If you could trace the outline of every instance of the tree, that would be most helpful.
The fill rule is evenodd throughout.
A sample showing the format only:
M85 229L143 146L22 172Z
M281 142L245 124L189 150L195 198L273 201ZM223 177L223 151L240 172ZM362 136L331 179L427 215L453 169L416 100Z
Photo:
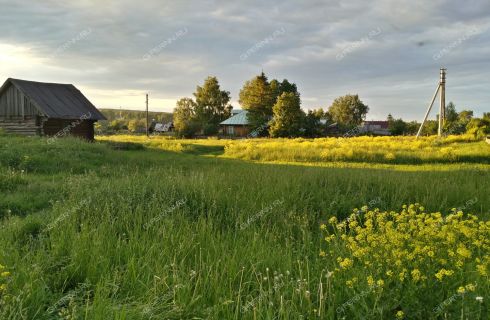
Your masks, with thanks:
M403 135L407 133L408 129L408 124L401 119L395 119L390 113L387 118L388 124L388 128L391 134L394 135Z
M300 99L297 94L290 92L284 92L278 98L276 103L273 108L273 118L270 123L270 127L269 132L272 137L296 137L300 135L304 116L304 112L301 110L300 103Z
M404 135L407 131L407 127L408 129L407 123L405 123L401 118L399 119L393 120L390 122L389 123L389 130L392 135Z
M109 125L108 121L104 121L105 120L101 121L97 121L94 126L95 132L99 135L107 134L108 132Z
M190 137L194 136L199 129L199 125L196 120L195 115L195 111L196 103L190 98L183 98L176 102L176 108L174 109L173 122L175 129L176 133L180 136L186 137Z
M472 119L474 114L472 110L462 110L458 115L458 120L462 122L467 123Z
M273 79L270 83L274 103L277 102L277 98L283 94L281 93L293 93L299 95L296 84L292 83L291 83L286 79L285 79L281 82L275 79Z
M128 121L128 130L133 133L136 133L145 131L146 127L146 123L142 120L133 120L135 119Z
M198 123L200 123L201 128L205 134L213 134L218 133L219 123L228 118L231 114L232 106L229 104L230 100L230 92L222 90L221 89L217 78L209 76L205 81L202 87L198 85L194 94L195 98L195 118Z
M432 120L427 120L422 130L422 135L433 135L437 134L438 130L438 121Z
M118 120L114 120L110 122L109 128L112 130L117 132L118 131L122 129L122 122Z
M490 119L486 118L481 119L477 118L472 118L468 123L466 127L467 131L466 133L474 135L476 138L481 139L490 134Z
M388 114L387 119L388 122L390 123L394 121L394 117L390 114L392 113Z
M481 117L485 120L489 120L490 122L490 112L484 112L483 115L483 117Z
M421 124L416 121L411 121L406 124L407 125L406 130L407 134L412 135L416 135L419 129L420 125Z
M318 137L323 135L326 129L326 125L322 124L320 120L325 119L325 113L323 109L319 108L314 110L309 110L305 116L303 123L303 128L304 130L303 135L307 137Z
M263 125L269 121L273 113L272 108L275 102L274 98L274 93L268 80L263 71L260 75L246 82L239 94L239 103L241 104L242 108L248 111L248 120L252 127L258 127Z
M457 121L458 119L458 114L456 110L455 104L453 102L449 102L449 103L445 108L445 119L447 123L452 123Z
M370 108L360 100L358 95L346 95L335 99L331 106L329 108L329 113L334 121L343 126L348 127L353 127L361 124L361 122L365 119L366 115Z

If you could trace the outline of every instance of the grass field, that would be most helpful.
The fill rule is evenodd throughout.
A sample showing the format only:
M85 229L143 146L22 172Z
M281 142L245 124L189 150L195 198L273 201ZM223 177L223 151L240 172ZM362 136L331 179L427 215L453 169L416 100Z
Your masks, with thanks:
M49 145L44 138L25 138L0 135L0 307L0 319L400 319L489 319L490 179L490 145L467 138L426 138L421 141L359 138L348 139L236 141L216 140L178 140L125 136L101 137L97 143L90 144L73 139L60 139Z

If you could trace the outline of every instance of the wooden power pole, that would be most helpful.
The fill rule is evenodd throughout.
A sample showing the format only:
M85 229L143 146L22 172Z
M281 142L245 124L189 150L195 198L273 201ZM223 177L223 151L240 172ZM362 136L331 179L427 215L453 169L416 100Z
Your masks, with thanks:
M424 125L429 115L438 93L440 93L440 104L439 113L438 132L438 136L442 136L442 132L445 120L445 93L446 73L446 69L441 67L440 72L440 80L430 104L420 127L416 136L418 138L422 131Z
M148 138L149 136L149 119L148 102L148 94L146 94L146 134Z

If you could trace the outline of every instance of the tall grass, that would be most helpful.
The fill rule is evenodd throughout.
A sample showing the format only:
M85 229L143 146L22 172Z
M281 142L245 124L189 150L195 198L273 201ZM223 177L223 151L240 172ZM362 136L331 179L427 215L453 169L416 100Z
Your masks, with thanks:
M399 310L403 310L407 319L441 317L432 310L454 295L455 291L467 278L463 275L455 282L442 283L429 292L400 286L387 287L385 293L404 297L395 308L390 300L377 299L377 291L364 293L366 284L350 287L329 273L337 267L335 262L319 255L321 251L338 249L327 246L320 228L331 215L343 220L356 208L368 205L386 210L399 210L403 204L420 202L431 212L449 213L453 207L474 213L481 219L489 219L490 172L470 166L464 170L412 172L366 168L323 168L251 163L238 160L199 156L215 149L197 149L173 152L111 145L106 142L89 144L73 139L61 139L49 146L43 138L22 138L2 136L0 140L0 243L0 263L11 273L6 279L6 289L0 293L0 318L11 319L250 319L338 319L393 319ZM487 277L471 292L443 309L448 319L461 317L461 304L466 317L488 319L489 286ZM336 309L362 293L363 300L341 314ZM465 304L465 299L475 299L476 295L486 297L482 304ZM217 147L222 141L210 141L208 147Z

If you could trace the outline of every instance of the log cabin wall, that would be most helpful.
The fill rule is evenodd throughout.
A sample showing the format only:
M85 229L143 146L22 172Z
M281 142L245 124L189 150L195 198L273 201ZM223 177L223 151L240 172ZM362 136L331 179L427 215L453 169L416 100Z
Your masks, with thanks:
M94 140L94 120L81 120L73 119L75 120L57 119L49 119L43 123L43 133L48 136L52 136L63 137L69 135L82 138L90 141Z

